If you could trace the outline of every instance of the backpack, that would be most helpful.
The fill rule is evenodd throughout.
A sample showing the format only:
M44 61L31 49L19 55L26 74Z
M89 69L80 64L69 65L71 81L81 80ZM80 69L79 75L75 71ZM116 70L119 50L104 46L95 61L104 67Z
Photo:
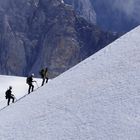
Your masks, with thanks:
M42 77L44 77L44 69L42 69L39 73L41 76Z
M29 84L30 82L30 77L27 77L26 79L26 83Z
M7 100L8 96L8 89L5 93L5 97Z

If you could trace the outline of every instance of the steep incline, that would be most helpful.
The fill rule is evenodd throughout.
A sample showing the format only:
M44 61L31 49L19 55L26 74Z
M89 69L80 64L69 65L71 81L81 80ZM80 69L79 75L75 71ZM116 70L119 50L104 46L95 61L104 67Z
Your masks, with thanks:
M140 26L97 53L50 82L47 85L23 99L0 112L0 139L9 140L9 139L20 140L92 140L138 140L140 137L140 87L139 85L140 81L140 54L139 56L140 48L140 41L139 37L140 33Z

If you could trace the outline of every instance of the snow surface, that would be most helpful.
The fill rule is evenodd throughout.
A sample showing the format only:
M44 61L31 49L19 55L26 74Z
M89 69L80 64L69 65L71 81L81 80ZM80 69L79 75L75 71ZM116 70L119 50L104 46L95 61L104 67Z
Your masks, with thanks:
M12 94L14 94L17 100L21 98L26 95L27 95L28 91L28 85L26 83L26 77L20 77L12 76L0 75L0 83L1 81L0 88L0 111L3 107L7 106L7 100L5 98L5 93L8 88L9 90L9 86L12 86ZM37 85L35 82L34 85L34 89L37 89L39 85L40 87L42 80L37 78L35 78L33 79L37 81Z
M12 104L8 107L0 111L0 140L140 140L140 26L130 32L87 59L63 74L51 81L46 85L40 88L25 98L23 98L14 104Z

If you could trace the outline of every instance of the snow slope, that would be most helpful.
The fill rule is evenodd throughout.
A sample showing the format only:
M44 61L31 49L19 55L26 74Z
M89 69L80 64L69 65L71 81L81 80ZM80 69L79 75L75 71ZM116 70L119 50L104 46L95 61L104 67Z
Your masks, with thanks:
M1 82L0 87L0 110L7 105L7 100L5 98L5 94L6 90L10 87L8 86L12 86L12 92L15 96L18 100L19 99L24 96L27 95L28 91L28 85L26 83L26 79L25 77L21 77L11 76L0 75L0 84ZM34 87L35 85L34 89L35 89L39 88L37 87L41 85L41 81L43 80L36 78L34 79L38 82L36 83L38 84L34 83Z
M18 103L12 104L8 107L0 112L0 139L3 140L139 140L140 138L140 74L139 69L140 71L140 26L130 32L87 59L48 83L48 84L22 99Z

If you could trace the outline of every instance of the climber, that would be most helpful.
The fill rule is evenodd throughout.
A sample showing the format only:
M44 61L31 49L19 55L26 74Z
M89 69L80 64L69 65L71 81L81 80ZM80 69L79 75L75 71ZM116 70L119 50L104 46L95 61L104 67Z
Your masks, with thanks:
M43 69L39 72L41 76L42 80L42 85L40 86L43 86L45 82L46 84L48 81L48 68L46 67L47 68Z
M14 103L15 97L12 93L12 86L9 86L9 89L5 92L5 96L7 100L8 99L7 105L11 104L10 103L10 99L12 99L12 103Z
M33 82L37 82L33 80L34 74L31 74L28 78L27 76L26 83L29 85L28 94L30 94L30 92L33 92L34 88Z

